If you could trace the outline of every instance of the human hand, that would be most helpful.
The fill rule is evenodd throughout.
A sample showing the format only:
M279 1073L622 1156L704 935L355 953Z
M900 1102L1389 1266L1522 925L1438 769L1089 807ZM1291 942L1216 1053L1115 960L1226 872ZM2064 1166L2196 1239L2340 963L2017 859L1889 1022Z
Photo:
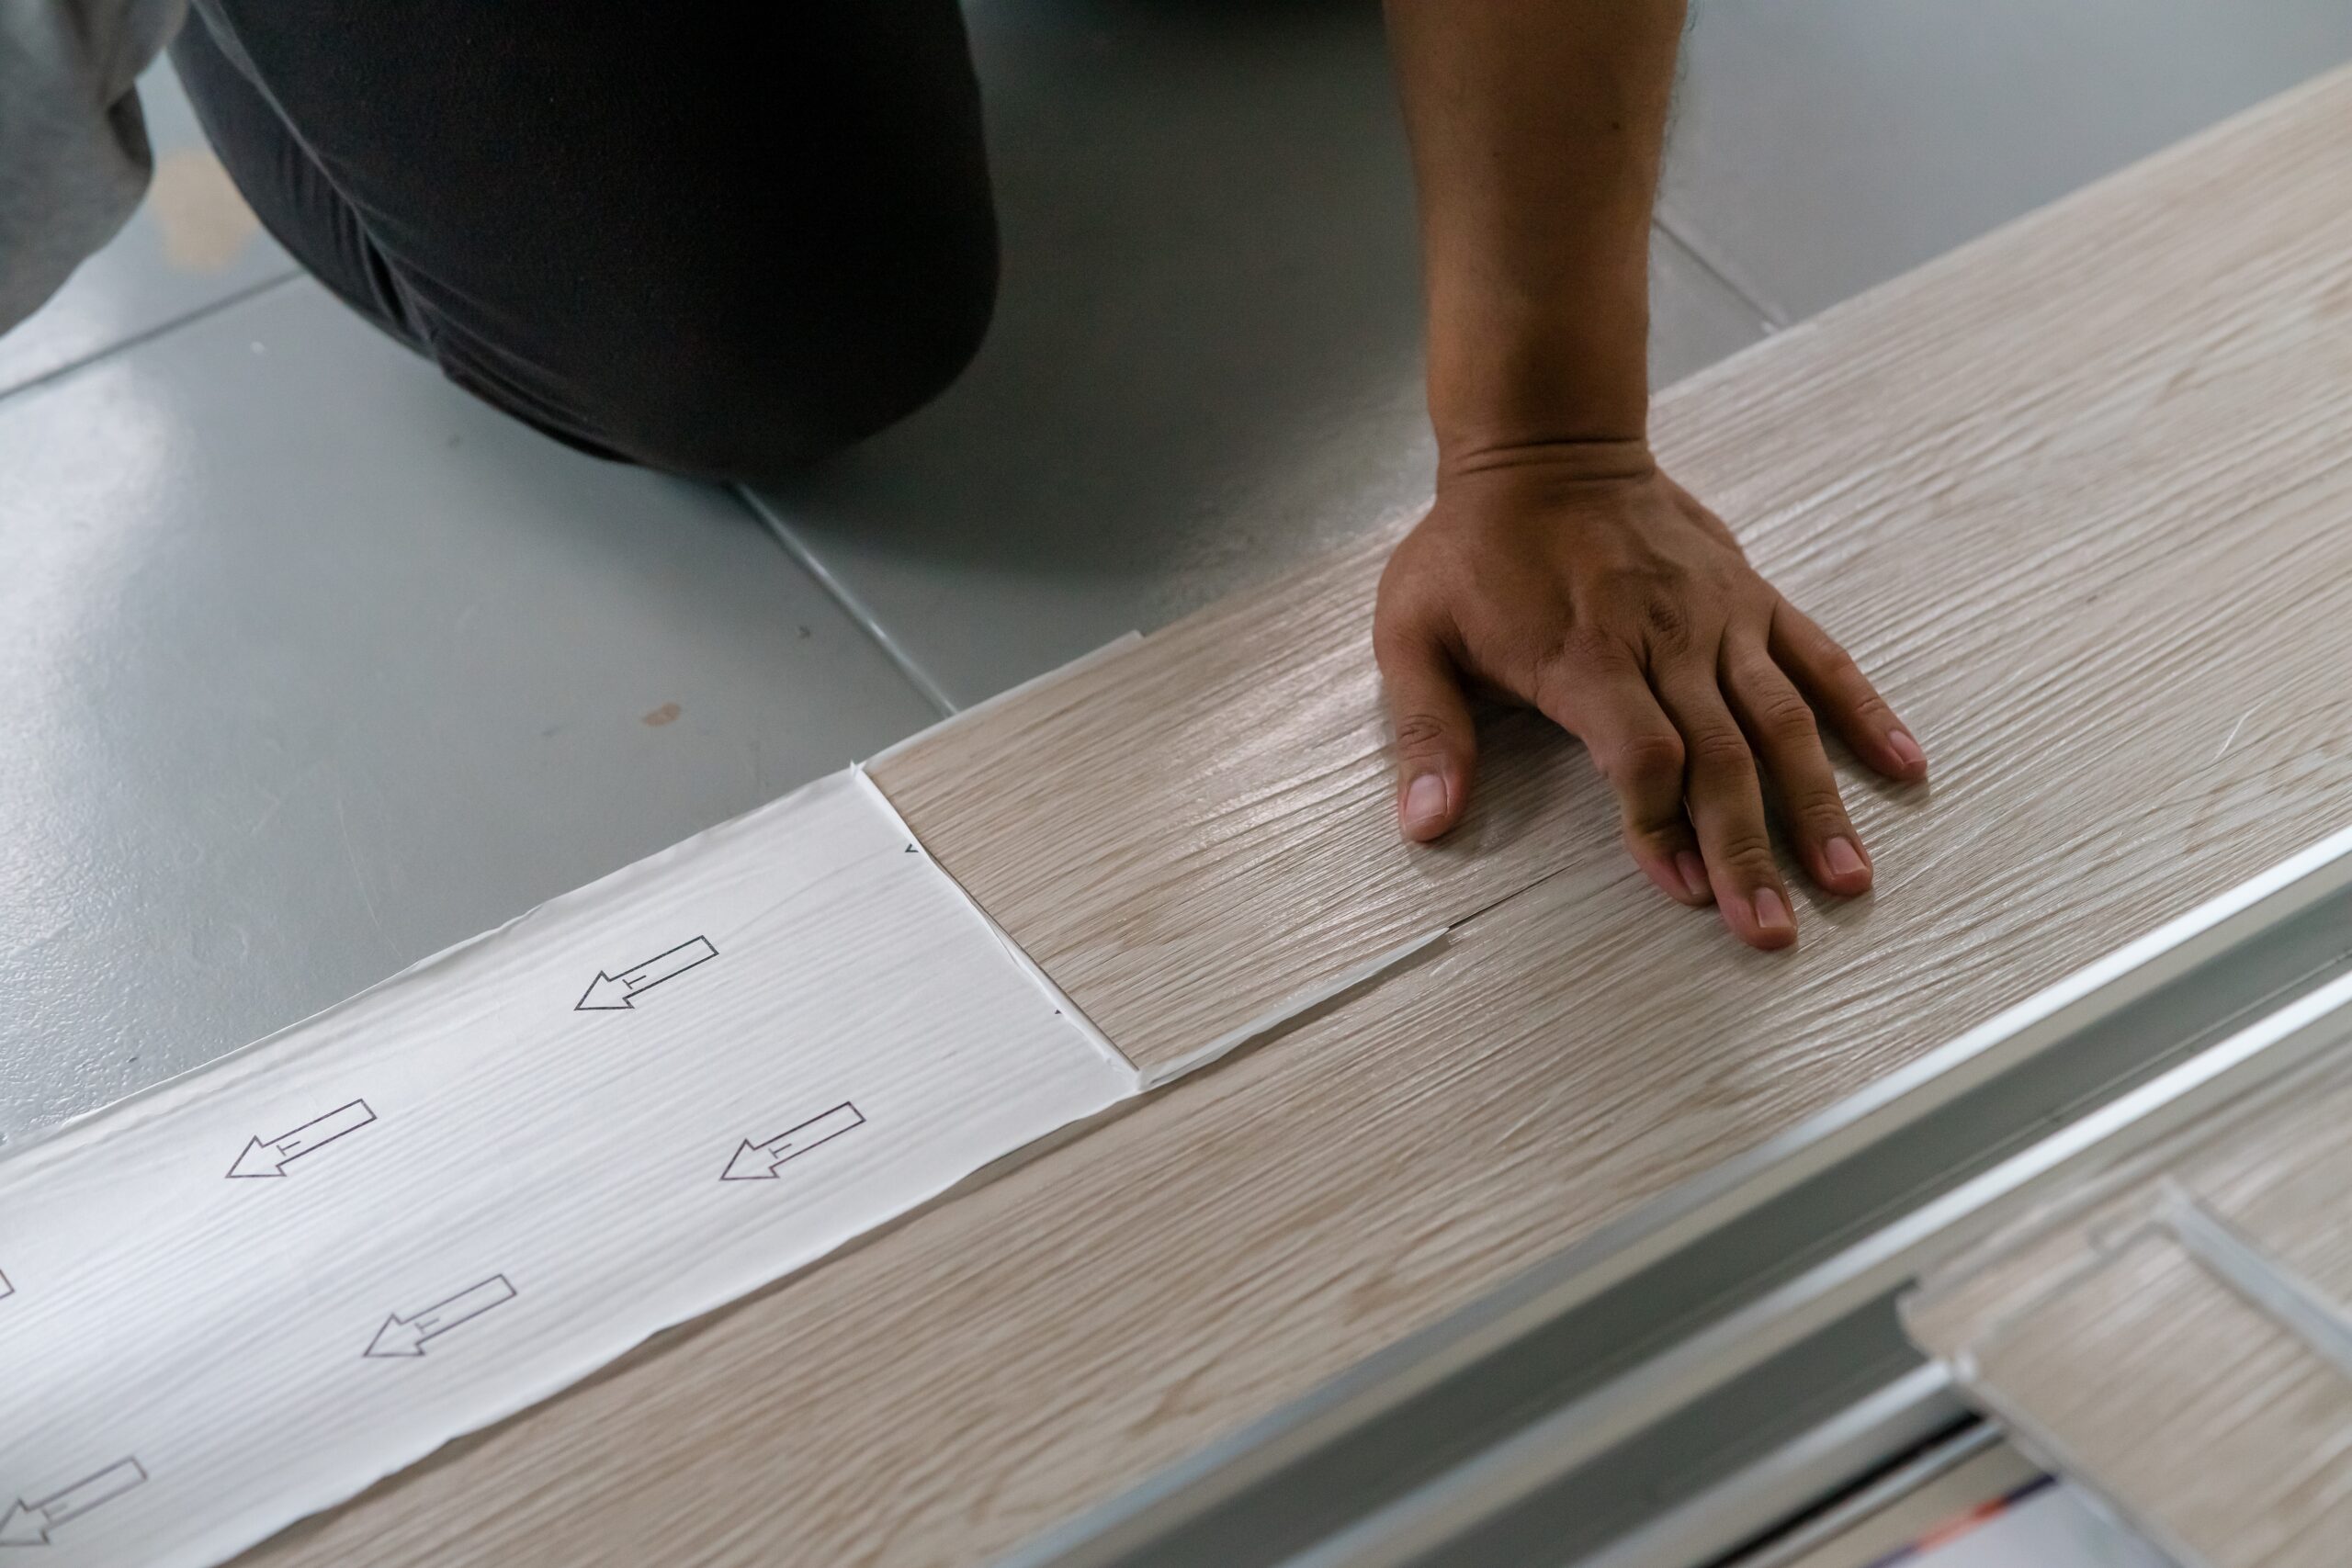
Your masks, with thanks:
M1846 812L1815 720L1815 708L1867 764L1900 782L1926 778L1925 753L1844 650L1755 572L1724 524L1658 469L1642 442L1569 443L1510 450L1442 468L1434 507L1395 552L1381 581L1373 635L1397 738L1399 828L1412 840L1434 840L1460 820L1472 785L1476 745L1467 691L1483 687L1529 705L1582 739L1615 792L1627 850L1661 891L1691 907L1713 901L1734 934L1755 948L1785 948L1797 939L1792 909L1770 845L1758 762L1812 879L1834 895L1855 896L1871 886L1871 862Z

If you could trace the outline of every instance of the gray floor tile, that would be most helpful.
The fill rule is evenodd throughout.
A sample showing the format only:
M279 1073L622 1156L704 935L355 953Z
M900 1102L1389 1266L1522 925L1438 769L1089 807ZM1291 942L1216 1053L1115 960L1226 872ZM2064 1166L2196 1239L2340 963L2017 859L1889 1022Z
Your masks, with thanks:
M300 280L0 400L0 686L10 694L0 719L0 1134L18 1135L209 1060L531 906L911 732L933 711L732 495L580 457L478 405Z
M209 148L169 63L159 62L140 78L140 94L157 168L147 199L111 243L86 261L43 308L0 339L0 394L294 272L296 264L261 230Z
M1153 626L1424 499L1430 457L1420 385L1419 313L1410 183L1376 7L1362 4L1182 5L1141 0L999 0L972 9L1006 254L1002 296L991 338L966 378L931 409L819 474L763 499L790 537L956 704L978 700L1133 627ZM1666 379L1743 345L1762 331L1756 314L1690 257L1664 245L1656 265L1658 375Z
M1771 328L1756 307L1666 230L1653 229L1650 268L1653 317L1649 359L1652 387L1660 389L1733 355L1760 340Z
M1699 0L1685 50L1684 76L1668 163L1661 220L1783 323L1815 312L2352 56L2352 6L2342 0Z

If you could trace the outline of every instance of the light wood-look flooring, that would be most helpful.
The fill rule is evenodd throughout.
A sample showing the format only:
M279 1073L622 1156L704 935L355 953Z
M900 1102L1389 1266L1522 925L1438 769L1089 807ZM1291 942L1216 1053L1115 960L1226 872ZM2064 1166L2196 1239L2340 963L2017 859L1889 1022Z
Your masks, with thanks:
M1668 906L1623 861L1601 791L1577 754L1524 724L1495 738L1496 769L1545 781L1482 856L1419 858L1388 841L1387 784L1365 741L1361 563L1333 567L1325 592L1270 617L1217 610L1096 668L1085 705L1044 692L951 730L961 763L922 771L912 750L879 776L939 856L1122 1045L1150 1060L1430 916L1458 927L1445 943L1295 1027L846 1253L685 1330L249 1555L267 1565L561 1561L974 1564L1276 1407L1581 1235L2352 819L2352 76L2338 74L1768 343L1661 399L1655 431L1668 466L1733 523L1763 568L1862 658L1929 749L1936 782L1905 793L1847 773L1880 877L1867 902L1800 905L1801 949L1774 956L1737 949L1709 916Z
M1973 1389L2030 1442L2057 1455L2179 1557L2222 1568L2331 1568L2344 1561L2352 1499L2344 1483L2346 1446L2352 1441L2352 1370L2258 1304L2168 1218L2184 1200L2222 1233L2225 1251L2249 1248L2343 1314L2352 1302L2352 1233L2342 1197L2352 1180L2352 1145L2342 1134L2352 1109L2352 1061L2323 1060L2247 1103L2209 1116L2075 1199L2042 1191L2037 1211L1905 1307L1913 1335L1942 1356L1967 1358Z

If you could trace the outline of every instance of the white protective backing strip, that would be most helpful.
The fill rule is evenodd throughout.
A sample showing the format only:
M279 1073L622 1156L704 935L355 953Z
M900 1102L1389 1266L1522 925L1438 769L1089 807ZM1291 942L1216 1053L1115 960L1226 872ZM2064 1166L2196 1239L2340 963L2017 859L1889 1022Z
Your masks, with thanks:
M556 1393L662 1328L724 1304L923 1202L995 1159L1137 1091L1134 1073L1066 1016L861 781L844 772L551 903L243 1053L0 1160L0 1543L40 1546L45 1564L209 1565L475 1429Z

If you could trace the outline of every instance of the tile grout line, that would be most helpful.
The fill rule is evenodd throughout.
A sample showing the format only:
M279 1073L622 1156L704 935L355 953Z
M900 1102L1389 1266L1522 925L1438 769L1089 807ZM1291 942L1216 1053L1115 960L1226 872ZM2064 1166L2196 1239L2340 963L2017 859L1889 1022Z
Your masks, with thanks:
M184 314L135 332L99 349L0 390L0 400L39 389L109 357L207 319L293 280L308 276L298 265L278 275L266 278L197 307Z
M1670 217L1668 209L1662 198L1653 207L1653 227L1701 269L1757 315L1768 334L1785 329L1791 322L1788 313L1767 304L1732 276L1725 267L1685 233Z
M763 501L746 486L728 486L782 548L812 577L844 614L863 630L886 658L943 718L955 717L960 707L885 627L872 613L810 549L799 541Z
M862 767L884 765L902 751L923 741L948 724L950 718L967 721L975 719L1036 689L1083 671L1143 640L1142 632L1133 630L1056 668L1039 673L961 709L934 725L894 743L863 761Z

